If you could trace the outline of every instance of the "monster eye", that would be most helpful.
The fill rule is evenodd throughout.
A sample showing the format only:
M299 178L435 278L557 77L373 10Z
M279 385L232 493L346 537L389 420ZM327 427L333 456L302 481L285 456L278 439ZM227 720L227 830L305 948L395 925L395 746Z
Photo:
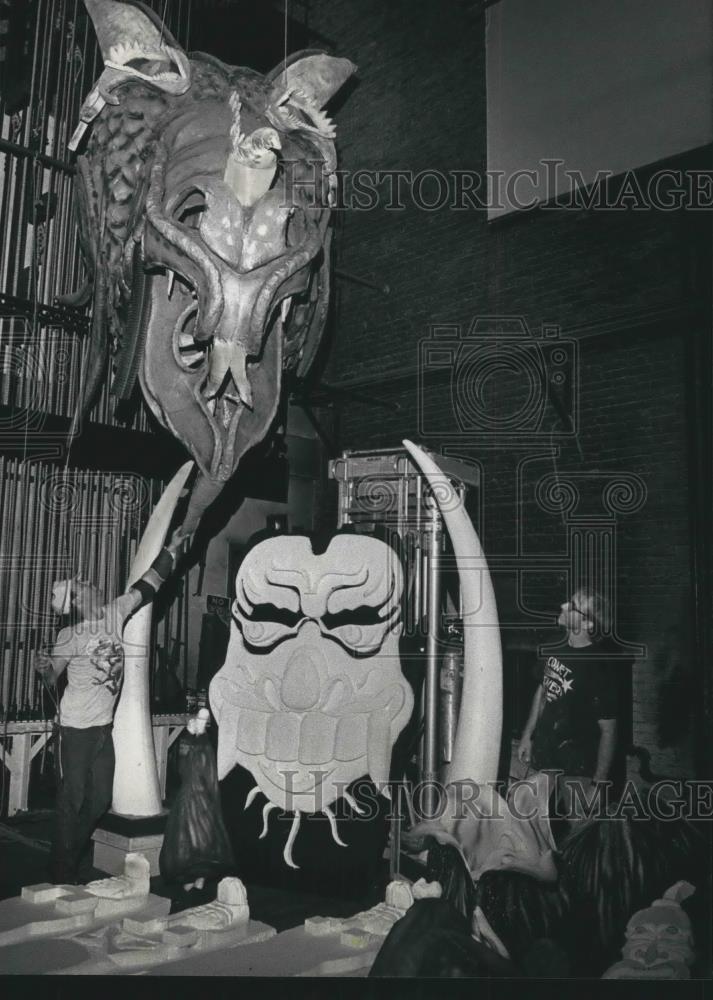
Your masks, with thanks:
M206 210L206 204L205 195L198 188L192 188L181 196L172 209L172 215L175 221L189 228L196 229L199 227L202 213Z
M382 625L384 620L379 614L379 608L368 605L363 605L354 609L348 609L335 613L326 612L322 617L322 621L326 628L330 631L352 625L367 626Z
M288 609L279 607L270 603L253 605L249 615L244 616L253 622L266 622L283 625L288 628L293 628L303 620L304 616L301 611L292 611Z
M304 242L307 236L307 225L304 210L295 208L288 219L286 234L286 242L288 246L297 246Z

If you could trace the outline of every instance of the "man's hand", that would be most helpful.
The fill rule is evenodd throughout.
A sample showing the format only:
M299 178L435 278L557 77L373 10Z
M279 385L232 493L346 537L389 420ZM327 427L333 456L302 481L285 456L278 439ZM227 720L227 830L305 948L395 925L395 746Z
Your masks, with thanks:
M35 653L33 663L33 668L38 675L47 683L54 683L55 679L54 665L51 657L46 653L42 651Z
M520 740L517 752L517 757L520 762L529 766L531 759L532 740L530 736L523 734Z
M186 541L190 540L191 536L182 534L180 525L173 533L170 539L165 546L168 551L176 558L178 553L181 549Z

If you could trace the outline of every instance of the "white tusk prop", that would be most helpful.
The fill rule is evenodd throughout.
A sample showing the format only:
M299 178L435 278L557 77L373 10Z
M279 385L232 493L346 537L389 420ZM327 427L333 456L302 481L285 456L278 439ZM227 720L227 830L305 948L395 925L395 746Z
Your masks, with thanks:
M152 604L147 604L130 617L124 629L123 640L125 654L124 679L114 719L113 738L116 760L114 775L112 809L117 814L146 817L161 814L162 801L153 736L149 684L149 652L151 645ZM191 460L182 466L165 489L150 518L129 571L127 589L147 571L161 550L176 506L190 474L195 466Z
M471 780L479 784L494 782L497 778L501 741L503 708L502 685L502 658L498 615L492 582L483 550L472 523L449 479L440 469L432 457L407 439L403 444L428 480L451 539L459 576L463 607L464 645L464 677L460 712L452 760L448 768L448 781Z

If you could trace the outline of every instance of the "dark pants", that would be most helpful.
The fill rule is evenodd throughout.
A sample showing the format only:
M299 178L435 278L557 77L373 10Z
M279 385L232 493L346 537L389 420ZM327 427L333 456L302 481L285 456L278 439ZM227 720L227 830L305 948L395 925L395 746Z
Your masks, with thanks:
M55 827L51 863L51 878L54 883L73 883L78 881L80 864L90 845L91 835L98 821L111 804L115 761L111 725L79 729L62 726L59 730L61 773L58 777Z

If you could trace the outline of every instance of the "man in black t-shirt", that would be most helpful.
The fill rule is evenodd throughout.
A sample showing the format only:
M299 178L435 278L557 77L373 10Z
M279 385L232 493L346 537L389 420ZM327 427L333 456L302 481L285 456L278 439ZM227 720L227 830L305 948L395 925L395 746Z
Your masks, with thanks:
M581 819L583 800L591 801L597 786L609 778L616 750L617 730L617 679L614 666L607 657L606 643L600 638L607 624L608 608L603 598L591 589L581 588L561 608L557 623L566 629L566 644L545 659L542 682L536 691L518 751L520 761L540 771L561 771L557 788L570 819ZM572 789L576 784L581 790L578 794Z

